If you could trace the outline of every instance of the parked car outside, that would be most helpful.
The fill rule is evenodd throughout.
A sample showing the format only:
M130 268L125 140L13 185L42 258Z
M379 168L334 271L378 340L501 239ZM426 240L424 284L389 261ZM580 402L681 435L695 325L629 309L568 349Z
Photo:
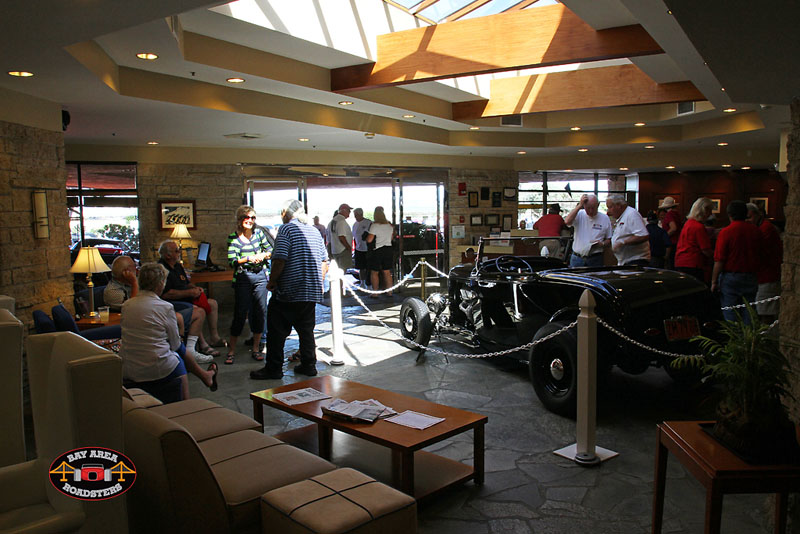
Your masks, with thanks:
M425 302L413 297L405 300L399 312L402 336L426 346L432 334L457 334L474 347L492 351L518 347L552 334L575 320L579 312L578 300L587 288L595 298L597 316L627 336L649 347L673 353L694 354L699 350L689 339L698 334L714 336L721 316L719 302L706 286L694 278L678 272L644 267L609 266L592 268L566 268L571 238L485 238L480 241L476 262L454 266L449 273L447 294L433 293ZM527 362L532 383L537 396L549 410L564 415L574 415L577 392L577 330L572 328L525 351L512 352L510 356ZM662 367L675 379L688 378L686 373L670 368L672 357L639 348L598 325L597 364L599 376L615 365L627 373L640 374L652 366Z
M86 237L83 241L83 245L97 247L104 261L110 266L114 259L121 255L126 255L131 257L138 263L140 256L139 251L128 250L123 241L117 239L101 237ZM75 241L70 247L70 264L74 263L82 246L81 241Z

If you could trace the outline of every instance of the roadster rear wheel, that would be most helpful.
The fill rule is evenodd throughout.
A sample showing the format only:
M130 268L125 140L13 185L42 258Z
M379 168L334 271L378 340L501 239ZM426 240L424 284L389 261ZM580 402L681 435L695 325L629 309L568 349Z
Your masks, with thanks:
M420 345L427 346L430 340L433 329L433 325L430 317L430 313L426 304L418 298L414 297L409 297L403 301L400 312L400 327L403 337ZM407 343L408 347L414 350L423 350L419 347L411 343Z
M576 365L577 361L577 339L575 329L573 328L547 341L534 345L529 354L529 373L534 390L542 403L549 411L568 417L574 417L576 409L577 387ZM566 326L567 322L552 322L541 327L534 336L534 340L540 339Z

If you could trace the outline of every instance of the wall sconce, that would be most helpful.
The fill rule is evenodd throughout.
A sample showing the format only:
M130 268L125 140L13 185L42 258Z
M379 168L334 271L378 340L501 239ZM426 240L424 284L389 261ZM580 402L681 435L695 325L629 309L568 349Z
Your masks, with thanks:
M49 222L47 200L46 191L42 190L36 190L32 192L32 202L34 221L34 237L37 239L49 239Z

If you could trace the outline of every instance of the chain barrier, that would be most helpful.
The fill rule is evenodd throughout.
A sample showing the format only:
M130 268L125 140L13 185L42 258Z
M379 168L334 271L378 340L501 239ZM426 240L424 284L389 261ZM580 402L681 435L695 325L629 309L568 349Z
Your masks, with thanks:
M749 304L751 307L757 305L781 299L780 295L772 297L750 303ZM744 304L733 305L720 308L724 311L740 308L744 308L748 305Z
M448 277L450 276L446 273L437 269L437 268L432 265L425 260L420 260L419 264L420 263L425 263L425 265L440 276L443 277Z
M354 285L343 278L342 281L344 285L347 289L354 289L370 295L375 295L388 293L393 291L404 285L412 278L414 273L422 262L418 262L411 271L404 276L398 283L391 287L383 290L371 290Z

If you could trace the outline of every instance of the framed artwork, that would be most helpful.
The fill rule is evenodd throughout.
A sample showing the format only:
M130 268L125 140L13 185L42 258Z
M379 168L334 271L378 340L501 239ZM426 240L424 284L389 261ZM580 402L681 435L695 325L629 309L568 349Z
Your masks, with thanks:
M750 197L749 202L757 205L762 211L765 215L768 213L768 197Z
M503 199L506 200L515 200L517 196L517 188L511 187L505 187L503 190Z
M481 200L489 200L490 198L490 188L488 187L481 187L480 192Z
M499 214L487 214L485 217L485 224L489 226L498 226L500 223L500 218Z
M451 227L451 239L461 239L465 238L466 234L464 225L455 225Z
M710 198L710 199L712 203L712 214L717 214L721 213L721 199L719 198Z
M512 228L512 215L510 214L504 214L503 217L503 231L510 231Z
M479 203L478 198L478 192L476 191L470 191L469 194L469 206L470 208L474 207L478 207Z
M492 192L492 197L491 199L492 203L492 207L501 207L502 205L502 196L501 198L502 193L499 191L496 191Z
M185 224L187 228L191 230L196 229L196 209L194 200L170 200L166 201L159 201L159 206L160 226L162 230L170 229L174 228L177 224Z
M482 226L483 224L483 216L480 214L472 214L474 215L470 215L470 225L473 226Z

